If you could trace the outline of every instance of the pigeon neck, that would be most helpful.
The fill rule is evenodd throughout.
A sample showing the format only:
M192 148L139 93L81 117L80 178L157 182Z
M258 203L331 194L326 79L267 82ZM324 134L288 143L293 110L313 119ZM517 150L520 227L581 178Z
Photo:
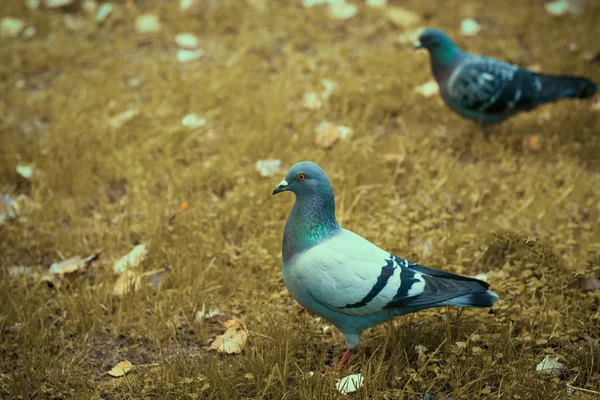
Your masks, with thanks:
M322 242L337 232L340 228L335 217L335 204L333 194L330 187L329 192L321 193L298 194L294 205L285 226L283 242L283 261L285 262L291 258L291 256Z
M432 72L436 78L441 77L440 75L444 74L446 72L455 65L457 61L461 58L462 52L458 47L452 44L453 45L443 46L438 48L431 52L431 64Z

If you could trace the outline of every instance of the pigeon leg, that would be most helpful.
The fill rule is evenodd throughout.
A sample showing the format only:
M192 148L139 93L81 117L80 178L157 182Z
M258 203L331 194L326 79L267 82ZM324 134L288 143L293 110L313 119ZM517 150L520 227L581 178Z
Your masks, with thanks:
M351 357L353 353L353 350L351 349L347 349L344 353L341 359L338 363L332 365L331 368L333 370L338 369L344 366L348 361Z

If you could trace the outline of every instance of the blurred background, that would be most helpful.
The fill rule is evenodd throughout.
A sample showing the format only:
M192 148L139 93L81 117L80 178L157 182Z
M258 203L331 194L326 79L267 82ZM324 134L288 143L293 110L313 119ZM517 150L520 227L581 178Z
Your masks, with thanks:
M357 394L365 398L495 398L517 399L594 398L600 385L599 306L600 244L600 108L597 99L549 104L489 129L490 140L483 139L476 124L455 115L442 102L430 72L427 52L414 52L411 45L425 27L443 28L461 48L544 73L578 75L600 82L599 1L586 1L280 0L183 0L179 1L3 0L0 4L0 299L0 394L5 398L337 398L336 377L361 372L366 384ZM270 196L291 165L303 159L317 162L329 175L335 192L338 222L390 252L428 266L487 279L501 298L492 314L476 310L437 309L419 313L365 332L359 353L346 372L313 376L343 348L343 337L325 321L310 315L292 300L282 281L280 266L281 238L293 196ZM535 369L546 357L560 364L559 373ZM226 339L232 348L213 344Z

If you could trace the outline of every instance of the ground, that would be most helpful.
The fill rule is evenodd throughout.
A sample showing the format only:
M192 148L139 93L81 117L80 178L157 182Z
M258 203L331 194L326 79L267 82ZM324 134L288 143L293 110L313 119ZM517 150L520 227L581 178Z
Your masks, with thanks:
M20 215L0 226L0 333L0 397L30 399L234 398L303 399L344 397L335 388L336 378L362 372L366 385L352 396L359 398L441 398L562 399L573 385L572 399L591 399L600 386L600 292L582 293L579 281L600 272L600 115L591 101L560 101L491 128L489 141L482 138L476 125L451 113L437 96L425 97L413 89L431 80L426 53L415 53L397 38L410 30L391 24L382 11L360 2L357 15L347 21L330 19L326 5L305 9L299 1L202 0L185 12L176 1L113 1L113 11L102 25L83 10L30 10L19 0L1 2L0 16L18 17L38 29L33 39L0 39L0 193L17 198ZM344 348L343 335L293 302L282 281L279 252L285 220L294 200L292 194L270 195L289 167L299 160L315 160L329 174L336 197L339 222L392 253L432 267L468 275L483 273L501 298L492 311L445 308L414 314L364 332L358 352L346 369L321 375L324 365L339 358ZM589 0L584 13L557 17L546 13L543 0L501 2L409 0L389 2L420 14L418 25L441 27L471 52L489 55L554 74L579 74L600 82L600 66L588 61L598 50L597 31L600 3ZM149 254L134 272L163 271L155 279L143 278L139 289L124 296L113 295L115 261L143 242ZM52 286L35 275L11 277L12 266L26 266L41 274L61 259L101 252L85 271L69 274ZM211 339L224 332L223 321L239 317L250 332L242 355L207 351ZM314 144L315 129L323 119L352 128L354 135L326 150ZM194 32L205 54L199 61L182 64L176 60L175 34ZM321 91L323 78L339 85L319 110L304 109L303 93ZM137 33L134 19L144 13L155 13L162 23L159 33ZM534 371L545 356L556 357L566 368L558 378ZM283 169L270 177L261 177L254 165L260 159L281 159ZM473 16L483 28L475 37L460 36L460 20ZM220 307L225 314L196 324L195 314L204 307ZM135 365L125 377L115 378L106 373L124 359ZM181 124L188 112L206 119L206 125L194 129ZM36 172L29 180L16 173L17 165L32 165ZM128 121L113 118L134 109Z

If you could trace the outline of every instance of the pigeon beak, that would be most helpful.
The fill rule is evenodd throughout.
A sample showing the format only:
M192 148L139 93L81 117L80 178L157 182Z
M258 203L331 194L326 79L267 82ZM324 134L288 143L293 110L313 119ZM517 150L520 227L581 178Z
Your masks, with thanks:
M278 186L273 190L272 195L278 194L278 193L289 190L288 187L288 183L286 180L282 180Z
M413 51L420 50L418 49L424 48L424 47L420 41L416 41L413 45Z

